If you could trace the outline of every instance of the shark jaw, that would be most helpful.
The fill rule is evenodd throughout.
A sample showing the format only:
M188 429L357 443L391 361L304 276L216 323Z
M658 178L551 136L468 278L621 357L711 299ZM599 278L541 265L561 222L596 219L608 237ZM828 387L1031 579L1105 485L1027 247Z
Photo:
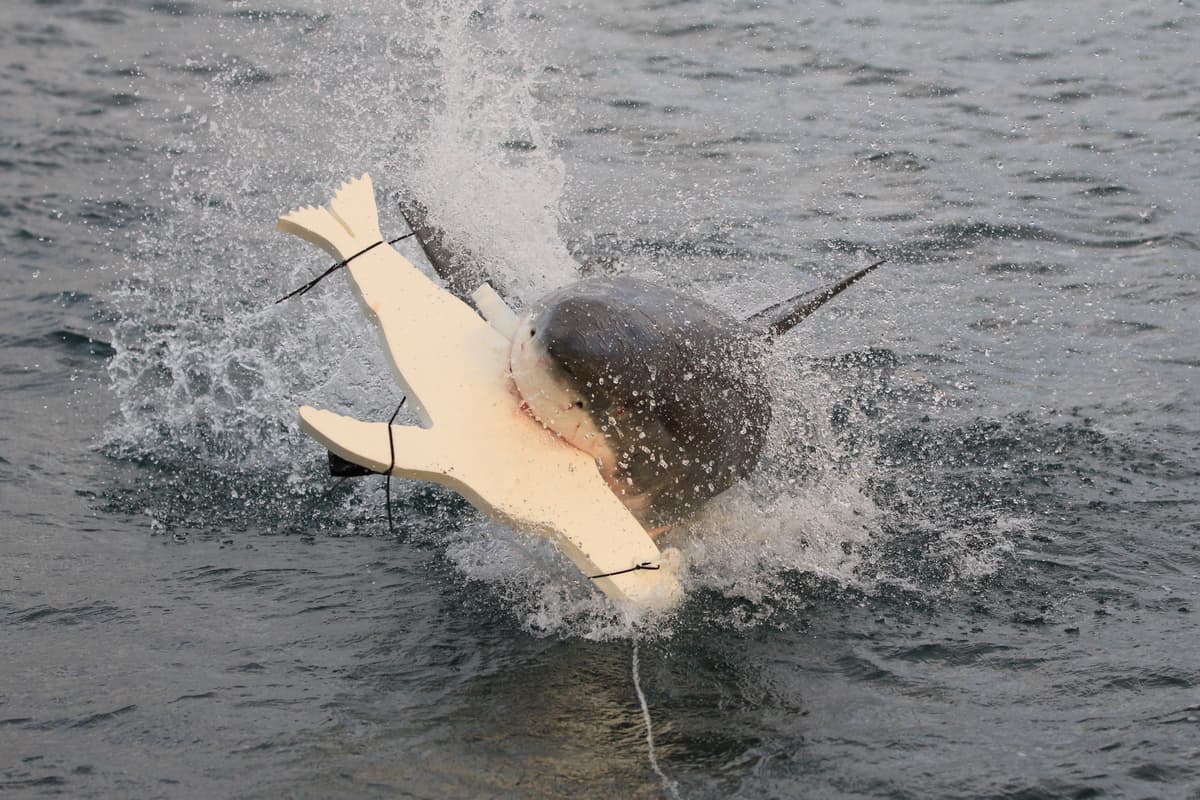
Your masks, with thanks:
M624 505L641 521L650 503L650 497L635 492L628 479L622 476L618 458L609 438L600 428L589 410L587 399L576 390L569 378L548 351L546 344L527 312L517 322L510 358L510 374L523 408L542 425L568 443L593 457L602 476ZM661 528L650 532L654 535L666 529Z

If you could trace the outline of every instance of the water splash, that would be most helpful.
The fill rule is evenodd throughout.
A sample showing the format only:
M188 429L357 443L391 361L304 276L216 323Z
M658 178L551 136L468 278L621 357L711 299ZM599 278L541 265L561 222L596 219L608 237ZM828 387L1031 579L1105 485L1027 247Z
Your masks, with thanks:
M309 505L324 489L321 455L296 427L295 408L303 401L366 419L385 419L398 399L378 339L342 281L328 281L301 300L277 307L270 302L328 265L315 249L273 232L274 216L300 204L322 201L342 178L370 169L384 193L414 192L446 230L450 244L484 254L502 284L527 300L577 276L558 231L566 174L540 94L547 72L535 52L536 24L512 2L482 3L452 0L418 8L380 1L336 7L318 20L298 16L259 26L222 16L212 24L235 57L211 55L212 78L203 110L163 114L180 131L164 146L163 215L147 225L118 297L110 375L121 413L104 446L115 457L153 466L155 477L148 489L114 492L114 507L150 513L165 526L225 526L235 514L248 529L278 530L285 510ZM904 559L882 558L896 530L933 530L923 551L955 564L946 574L972 579L988 575L1003 562L1002 544L1021 525L982 520L967 532L948 526L936 501L918 507L880 499L878 486L902 487L913 475L881 464L879 443L901 406L926 392L922 385L901 386L895 357L882 351L811 364L785 348L776 358L777 398L770 450L755 478L716 501L670 542L684 550L688 591L749 603L751 612L720 615L717 624L758 624L809 596L793 577L803 574L837 590L868 592L887 584L922 589ZM404 528L430 535L460 573L498 595L531 634L601 639L626 638L639 629L670 637L673 620L645 620L610 607L550 546L476 518L462 507L432 509L412 485L400 502ZM384 532L379 490L363 484L338 493L312 513L321 532ZM383 206L384 233L398 236L402 222Z
M566 170L556 152L536 98L548 68L537 57L515 3L509 0L477 7L462 3L434 12L439 99L416 150L420 157L410 175L410 186L446 232L449 245L487 255L489 270L501 284L526 303L579 277L576 266L558 232Z
M120 403L121 421L110 433L108 445L117 454L164 451L197 458L285 469L308 450L293 421L299 400L376 418L395 395L377 340L344 286L328 280L318 292L276 308L270 302L325 267L325 255L273 231L275 216L303 203L322 202L336 182L369 168L384 193L413 186L457 245L494 256L498 273L520 291L533 291L570 280L575 273L553 227L562 189L563 166L550 152L531 97L538 69L521 45L528 24L509 3L446 2L421 10L379 2L333 10L318 27L303 17L250 27L222 17L211 24L236 55L214 56L206 110L188 111L186 129L163 150L172 166L162 188L164 216L149 227L124 269L128 277L116 301L120 314L110 372ZM381 203L382 228L402 233L400 216ZM511 148L513 140L532 142L529 153ZM261 81L238 80L251 65Z

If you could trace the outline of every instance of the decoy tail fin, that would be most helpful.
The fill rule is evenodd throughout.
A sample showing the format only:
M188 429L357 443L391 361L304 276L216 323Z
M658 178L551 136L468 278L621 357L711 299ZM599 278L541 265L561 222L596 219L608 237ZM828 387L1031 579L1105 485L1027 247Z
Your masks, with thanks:
M759 336L770 339L784 334L824 304L877 268L888 261L882 259L828 286L802 293L757 312L746 320L746 324Z
M343 183L327 205L320 207L309 206L296 209L278 219L277 229L300 237L320 247L336 258L346 258L381 239L373 186L369 175L365 173L361 177Z

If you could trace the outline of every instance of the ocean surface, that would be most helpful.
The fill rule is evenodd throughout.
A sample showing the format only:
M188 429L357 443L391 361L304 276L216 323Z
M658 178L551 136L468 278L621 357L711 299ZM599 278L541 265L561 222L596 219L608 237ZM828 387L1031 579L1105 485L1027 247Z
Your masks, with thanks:
M1200 3L992 0L596 2L431 0L4 0L0 21L0 795L6 797L267 798L1200 798ZM325 200L344 178L372 173L386 237L406 232L394 201L411 195L521 303L587 273L635 274L685 290L741 316L885 257L888 263L787 335L770 359L776 406L768 453L757 473L669 538L685 557L686 603L668 619L616 613L550 547L482 519L448 490L395 480L389 531L382 478L333 483L320 450L296 426L301 403L383 421L399 401L376 337L339 274L298 300L273 302L329 265L323 252L273 229L279 213ZM635 685L634 662L654 730L651 748Z

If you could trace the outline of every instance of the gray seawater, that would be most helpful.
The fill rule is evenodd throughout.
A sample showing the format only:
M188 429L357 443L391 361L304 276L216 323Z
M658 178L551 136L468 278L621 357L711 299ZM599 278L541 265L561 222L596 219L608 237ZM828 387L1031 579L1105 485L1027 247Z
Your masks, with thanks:
M10 797L658 797L1200 797L1200 190L1200 10L1195 1L1136 3L927 0L744 3L284 2L249 0L6 0L0 15L0 787ZM891 262L787 337L771 364L778 393L770 452L758 474L674 537L687 559L688 602L671 620L631 620L613 612L548 549L482 520L449 492L401 482L393 490L398 529L389 533L378 479L336 488L294 420L301 402L383 420L397 401L375 339L338 275L286 306L271 301L328 265L322 253L271 230L276 214L325 199L340 181L367 170L376 178L386 235L404 232L389 200L407 191L423 197L457 244L484 255L513 296L527 300L585 270L647 275L743 314L883 256ZM653 773L630 669L635 640L661 767L671 785Z

